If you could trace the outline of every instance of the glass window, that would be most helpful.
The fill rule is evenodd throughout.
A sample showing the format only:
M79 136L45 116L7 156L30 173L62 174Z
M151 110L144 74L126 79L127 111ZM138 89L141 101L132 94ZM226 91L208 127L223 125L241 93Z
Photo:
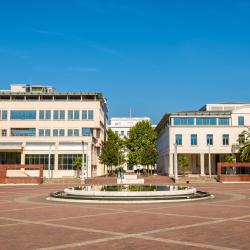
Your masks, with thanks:
M88 111L84 110L82 112L82 120L86 120L87 118L87 112Z
M73 136L73 129L68 129L68 136Z
M58 169L61 170L75 170L75 165L74 167L73 163L74 158L82 158L82 155L80 154L59 154L58 157Z
M39 136L44 136L45 134L44 129L39 129Z
M230 119L228 118L218 118L218 124L221 125L229 125L229 123Z
M94 118L94 114L93 110L88 110L88 118L89 120L93 120Z
M197 134L191 134L191 145L197 145Z
M124 136L124 131L121 131L121 135Z
M182 134L176 134L176 144L178 145L182 145Z
M229 145L229 134L223 134L222 139L223 146L224 145Z
M7 120L8 116L7 118L7 110L2 110L2 118L1 116L2 120Z
M216 117L199 117L197 118L196 119L196 125L217 125Z
M51 118L51 111L50 110L46 110L45 115L46 120L50 120Z
M10 119L13 120L36 120L36 111L32 110L11 110L10 113Z
M238 141L239 139L239 144L243 144L245 141L245 135L244 134L240 134L239 137Z
M59 133L58 129L53 129L53 136L58 136L59 135L58 131Z
M173 121L174 121L174 125L194 125L194 118L192 117L175 117Z
M74 129L74 136L79 136L79 129Z
M7 136L7 130L5 129L4 128L1 132L2 137L3 136Z
M207 145L213 145L213 134L207 134Z
M79 110L74 110L74 118L75 120L79 120L80 117Z
M25 157L25 164L29 165L34 164L39 164L43 165L45 170L49 169L48 168L49 162L49 155L47 154L26 154ZM51 154L50 157L50 169L53 170L54 168L54 154Z
M82 128L82 136L92 136L93 130L92 128Z
M11 136L36 136L36 129L34 128L11 128Z
M45 129L45 136L50 136L50 129Z
M64 129L59 129L59 136L64 136L65 134L65 133Z
M239 116L238 119L238 125L240 126L244 126L244 116Z
M54 110L53 117L54 120L58 120L59 118L59 111L58 110Z
M40 110L39 113L39 118L40 120L44 120L45 119L45 115L44 110Z
M69 110L68 113L68 120L73 120L73 110Z
M64 110L60 110L60 120L65 120L65 111Z

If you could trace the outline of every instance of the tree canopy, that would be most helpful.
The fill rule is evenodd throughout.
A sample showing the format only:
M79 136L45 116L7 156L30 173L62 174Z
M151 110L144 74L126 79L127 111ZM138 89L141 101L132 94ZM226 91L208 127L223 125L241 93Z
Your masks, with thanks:
M242 144L240 149L239 151L241 160L247 162L249 162L250 160L250 128L248 128L248 130L243 131L241 134L245 136L245 140L243 144Z

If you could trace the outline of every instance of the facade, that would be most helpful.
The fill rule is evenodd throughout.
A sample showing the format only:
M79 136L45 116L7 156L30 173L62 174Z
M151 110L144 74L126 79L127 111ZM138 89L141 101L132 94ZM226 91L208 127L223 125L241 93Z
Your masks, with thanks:
M76 157L84 157L85 173L89 177L104 174L104 168L99 162L98 157L101 145L106 136L107 112L107 106L105 98L100 93L68 92L57 92L53 87L47 86L19 84L12 84L10 90L6 90L0 91L0 164L44 164L44 176L48 176L56 178L61 177L76 176L72 160Z
M189 161L189 170L191 174L202 175L213 175L217 174L217 163L224 160L224 157L228 154L233 154L237 153L240 143L244 141L244 137L240 136L241 132L250 126L250 104L228 103L223 104L208 104L196 111L178 112L165 114L164 116L157 126L158 138L157 144L159 152L158 167L158 172L162 174L166 174L173 177L178 164L178 159L184 155L188 157Z
M149 121L150 123L150 118L148 117L113 117L115 118L111 118L109 128L110 128L122 138L127 137L129 136L129 132L131 128L139 122L144 120L145 121ZM123 166L125 171L135 171L134 166L130 166L126 163L125 162Z

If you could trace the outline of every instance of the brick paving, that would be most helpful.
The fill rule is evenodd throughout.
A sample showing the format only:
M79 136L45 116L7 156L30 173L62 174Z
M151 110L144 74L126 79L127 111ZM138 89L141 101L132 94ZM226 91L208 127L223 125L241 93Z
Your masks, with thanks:
M209 191L215 195L214 199L193 202L161 204L87 204L54 202L46 200L50 192L60 190L67 186L56 184L45 184L38 186L0 186L0 249L43 249L47 250L62 249L97 249L133 250L158 249L188 249L192 250L207 249L227 250L238 249L250 249L250 184L229 184L207 183L205 184L193 184L198 189Z

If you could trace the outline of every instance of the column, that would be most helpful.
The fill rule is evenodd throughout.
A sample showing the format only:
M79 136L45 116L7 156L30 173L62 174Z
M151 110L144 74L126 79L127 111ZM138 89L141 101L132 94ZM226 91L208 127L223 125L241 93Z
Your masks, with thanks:
M173 177L174 176L173 165L173 154L169 154L169 164L168 173L169 177Z
M21 152L21 165L25 165L25 149L26 143L24 143L26 142L22 143Z
M58 170L58 154L59 142L57 142L55 143L54 156L54 169L56 173Z
M205 175L204 158L204 153L203 153L201 154L200 155L200 175L203 176Z
M177 151L174 155L174 174L175 180L178 180L178 156Z

